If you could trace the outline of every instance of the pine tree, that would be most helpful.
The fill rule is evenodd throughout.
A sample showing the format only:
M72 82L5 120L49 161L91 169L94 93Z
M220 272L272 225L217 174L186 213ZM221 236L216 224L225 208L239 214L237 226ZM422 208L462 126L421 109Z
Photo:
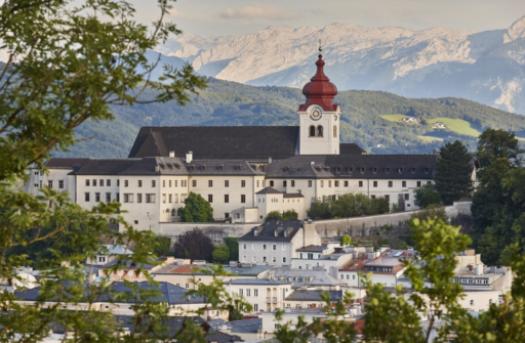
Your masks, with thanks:
M472 157L465 146L459 141L447 144L441 148L437 163L435 179L436 189L440 195L442 200L445 205L449 205L462 198L470 196L472 189L472 182L471 177L473 168Z

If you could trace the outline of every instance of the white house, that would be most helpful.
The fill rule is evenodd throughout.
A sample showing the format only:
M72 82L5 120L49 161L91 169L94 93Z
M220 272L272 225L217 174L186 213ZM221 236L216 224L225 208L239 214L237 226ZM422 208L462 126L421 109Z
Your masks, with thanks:
M292 258L296 256L296 250L304 246L314 244L320 244L320 238L313 225L299 221L286 221L270 220L261 225L254 228L248 233L239 239L239 263L264 264L278 266L287 265L291 264Z
M253 308L253 312L260 312L264 311L271 312L277 309L283 309L286 297L292 292L292 287L291 283L274 280L262 279L233 279L225 283L225 287L229 294L241 297L247 302L251 304Z

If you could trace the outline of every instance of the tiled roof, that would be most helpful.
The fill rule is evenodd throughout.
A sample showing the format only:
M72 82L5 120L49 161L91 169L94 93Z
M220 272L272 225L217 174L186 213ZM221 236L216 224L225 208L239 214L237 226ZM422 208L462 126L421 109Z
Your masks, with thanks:
M131 157L168 156L170 151L174 151L177 157L183 157L187 152L192 151L195 158L202 159L255 159L282 158L293 156L297 149L299 128L295 126L238 126L208 127L185 126L181 127L142 127L137 136L129 155Z
M337 290L333 291L315 290L296 290L287 296L285 300L290 301L322 301L322 294L326 291L329 295L331 301L337 301L342 300L343 296L343 292L341 290L337 291Z
M279 191L274 188L270 187L265 187L265 188L257 192L256 194L281 194L284 192Z
M321 253L328 247L325 245L310 245L297 249L297 252L316 252Z
M298 231L302 228L303 224L301 221L291 221L269 220L263 224L254 228L249 232L243 236L239 238L239 241L259 241L282 242L290 242Z
M436 156L432 155L302 155L274 161L266 167L266 173L267 177L272 178L322 178L377 179L432 179L435 171Z
M85 158L52 158L45 164L47 168L52 169L69 169L73 170L77 169L89 161L89 159Z

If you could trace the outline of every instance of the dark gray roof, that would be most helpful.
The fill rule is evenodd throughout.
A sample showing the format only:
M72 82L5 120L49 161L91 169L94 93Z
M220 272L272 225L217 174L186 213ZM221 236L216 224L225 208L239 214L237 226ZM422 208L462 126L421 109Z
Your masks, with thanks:
M52 159L48 160L45 166L50 169L68 169L75 170L77 169L89 161L89 159L85 158L50 158Z
M270 187L266 187L256 193L257 194L281 194L284 192L279 191L274 188Z
M176 158L158 157L156 158L148 158L116 159L90 159L73 173L77 175L186 175L187 171L184 162L180 159Z
M137 292L123 282L113 282L107 291L97 295L97 302L139 303L146 301L166 303L170 305L183 304L201 304L205 302L203 297L187 296L187 289L165 282L160 282L156 285L146 282L137 282L133 284L139 291ZM30 301L36 301L41 299L40 286L34 288L15 292L16 299ZM64 294L64 299L45 299L49 301L67 301L67 295ZM86 288L86 298L88 291Z
M276 160L267 166L266 171L266 176L270 178L322 178L377 179L432 179L435 171L436 155L309 155L302 155L280 160Z
M299 130L298 126L239 126L207 127L184 126L180 127L145 127L141 128L131 149L129 157L168 156L170 151L174 151L177 157L183 157L188 151L192 151L195 158L202 159L254 159L283 158L295 155L297 149Z
M344 155L353 154L357 154L359 155L366 154L366 151L356 144L352 143L341 143L340 146L340 154Z
M316 252L320 253L324 251L327 247L326 245L310 245L297 249L297 252Z
M262 327L262 319L260 318L247 318L249 319L236 320L228 322L228 326L230 327L232 332L239 333L259 333Z
M228 281L228 284L235 285L279 285L288 284L288 282L278 280L266 279L251 278L247 279L232 279Z
M325 292L329 294L331 301L337 301L342 300L343 296L343 291L339 290L332 290L328 291L320 290L296 290L286 297L286 300L291 301L321 301L323 300L321 296Z
M241 160L223 160L211 159L209 160L194 160L190 163L185 165L187 170L190 175L240 175L238 176L247 175L264 175L264 172L251 165L247 161Z
M291 221L269 220L263 224L254 228L249 232L243 236L239 238L239 241L260 241L283 242L290 242L297 232L302 228L303 224L301 221Z
M303 194L299 193L284 193L283 196L283 198L303 198L304 196Z

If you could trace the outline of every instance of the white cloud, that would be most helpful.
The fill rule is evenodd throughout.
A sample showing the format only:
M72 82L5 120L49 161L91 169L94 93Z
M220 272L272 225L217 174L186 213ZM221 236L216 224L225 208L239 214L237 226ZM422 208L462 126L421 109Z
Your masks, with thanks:
M228 8L223 11L219 14L221 18L226 19L236 19L240 20L251 19L278 20L283 20L292 18L290 15L285 13L285 11L279 9L273 6L265 5L247 5L242 7L232 8Z

